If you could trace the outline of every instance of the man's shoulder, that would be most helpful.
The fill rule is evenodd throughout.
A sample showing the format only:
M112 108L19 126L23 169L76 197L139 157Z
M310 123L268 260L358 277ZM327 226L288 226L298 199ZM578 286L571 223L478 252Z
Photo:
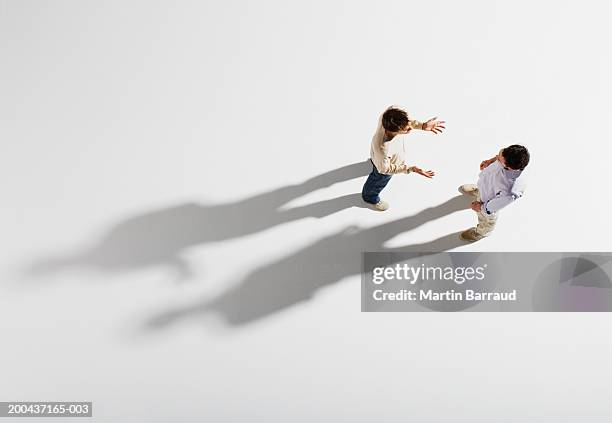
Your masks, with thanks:
M520 175L513 180L512 187L512 191L515 192L523 192L526 188L528 180L528 175L525 174L525 171L522 171Z
M372 144L381 144L381 146L384 142L384 130L382 126L382 122L380 120L375 131L375 132L372 138Z

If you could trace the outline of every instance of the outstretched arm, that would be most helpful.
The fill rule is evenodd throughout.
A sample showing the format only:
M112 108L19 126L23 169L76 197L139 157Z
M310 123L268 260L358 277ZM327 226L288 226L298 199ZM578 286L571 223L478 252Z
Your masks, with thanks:
M378 171L383 174L390 174L407 173L411 172L406 164L395 164L391 163L390 157L385 157L382 162L378 161L373 161Z
M434 175L435 177L435 172L431 170L425 171L420 168L416 166L412 166L408 168L408 173L413 172L421 175L431 179Z
M421 130L434 132L436 134L443 132L445 128L445 121L441 121L437 120L437 116L422 123L418 121L414 120L415 121L410 121L410 126L415 129L421 129Z

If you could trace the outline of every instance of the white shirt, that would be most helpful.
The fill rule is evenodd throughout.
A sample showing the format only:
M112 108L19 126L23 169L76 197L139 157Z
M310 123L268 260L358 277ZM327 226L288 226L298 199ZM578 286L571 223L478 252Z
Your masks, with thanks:
M376 132L372 139L370 155L372 161L379 173L384 174L409 173L411 168L405 161L406 154L404 142L404 136L398 135L391 140L387 141L384 139L385 135L385 131L382 125L382 114L379 118ZM415 120L409 120L410 129L420 128L422 123Z
M483 204L482 209L483 213L490 215L498 211L522 196L525 189L525 179L522 175L523 171L504 168L499 160L496 161L481 171L479 177L477 184L481 200Z

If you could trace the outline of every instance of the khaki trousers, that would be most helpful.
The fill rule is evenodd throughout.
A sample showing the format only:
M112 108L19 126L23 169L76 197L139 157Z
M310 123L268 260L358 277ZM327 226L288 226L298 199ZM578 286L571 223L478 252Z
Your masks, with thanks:
M475 231L479 236L484 237L488 236L494 230L497 220L497 213L487 214L484 209L477 213L478 219L478 223L476 227ZM481 202L480 194L477 188L474 192L477 201Z

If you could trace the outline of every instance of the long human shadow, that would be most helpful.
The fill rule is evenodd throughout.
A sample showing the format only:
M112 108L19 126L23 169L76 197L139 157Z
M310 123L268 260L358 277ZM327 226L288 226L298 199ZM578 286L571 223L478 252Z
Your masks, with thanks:
M459 232L449 234L429 242L390 248L383 246L386 242L397 235L414 229L424 224L455 212L469 208L470 197L458 195L437 206L425 209L414 215L372 227L364 228L349 226L276 261L257 268L234 287L214 298L181 308L166 311L152 318L147 324L148 328L161 328L187 318L211 314L219 316L223 322L232 327L240 327L310 299L319 289L361 272L361 252L366 251L393 252L403 251L440 253L466 244L459 239Z
M371 163L364 161L344 166L311 178L299 184L286 186L246 198L239 201L220 204L209 204L187 203L132 217L115 225L97 242L81 251L75 253L46 258L30 265L26 272L37 275L46 274L66 268L80 267L113 272L139 269L161 265L170 266L176 271L179 279L191 277L190 265L181 255L189 247L236 238L255 233L286 223L309 217L321 218L351 207L365 207L358 193L347 195L294 208L282 209L283 205L306 194L339 182L367 175L371 169Z

